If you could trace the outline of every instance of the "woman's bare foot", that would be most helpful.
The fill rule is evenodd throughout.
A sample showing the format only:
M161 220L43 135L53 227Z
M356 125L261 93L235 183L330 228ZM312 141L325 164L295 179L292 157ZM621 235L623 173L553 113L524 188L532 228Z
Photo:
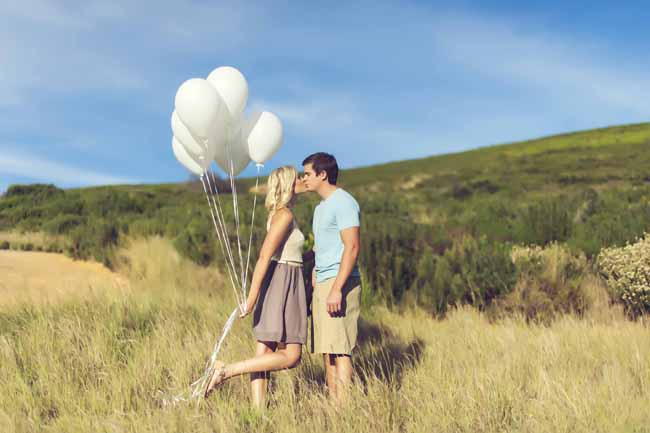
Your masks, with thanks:
M204 398L207 398L216 387L225 381L226 378L225 363L216 360L213 373L209 381L204 393Z

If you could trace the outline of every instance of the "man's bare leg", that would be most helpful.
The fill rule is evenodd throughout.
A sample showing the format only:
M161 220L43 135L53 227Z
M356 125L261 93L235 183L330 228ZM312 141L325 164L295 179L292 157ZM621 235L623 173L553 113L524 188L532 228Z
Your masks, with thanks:
M323 354L326 380L326 384L328 389L328 393L331 399L335 399L337 391L337 378L336 365L334 359L334 355L328 354Z
M266 394L268 387L268 381L270 374L267 372L255 372L250 374L251 380L251 396L253 405L259 409L263 409L265 406ZM274 351L274 347L268 343L257 341L255 356L259 357Z
M336 400L340 403L346 402L348 397L349 389L352 382L352 378L353 372L351 356L347 355L336 355L334 358L335 363L336 377L337 384L336 385Z

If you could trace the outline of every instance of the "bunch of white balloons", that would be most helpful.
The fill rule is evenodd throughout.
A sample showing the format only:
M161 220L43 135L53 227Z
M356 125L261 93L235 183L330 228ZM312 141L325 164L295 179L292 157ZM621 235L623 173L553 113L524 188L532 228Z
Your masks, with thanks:
M172 114L171 125L173 133L172 146L175 157L187 170L201 177L207 170L213 160L230 177L234 177L243 171L251 161L261 166L276 153L283 141L283 128L280 119L273 113L265 111L255 113L245 118L243 114L248 98L248 84L242 73L234 67L223 66L215 69L208 75L207 79L193 78L186 81L179 87L175 97L175 109Z

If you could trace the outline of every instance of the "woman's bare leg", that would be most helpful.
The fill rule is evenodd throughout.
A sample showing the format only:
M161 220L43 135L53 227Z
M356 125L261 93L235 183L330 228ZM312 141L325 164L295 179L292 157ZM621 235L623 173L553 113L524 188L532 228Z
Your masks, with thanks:
M248 373L273 371L291 368L295 367L300 362L301 356L302 345L298 343L294 344L287 344L286 348L264 354L260 356L231 364L227 364L215 371L206 390L207 396L217 384L233 377Z
M286 348L280 349L274 352L268 352L262 355L242 361L231 364L225 365L225 379L227 379L244 374L248 373L273 371L291 368L295 367L300 361L302 348L302 344L287 344Z
M255 372L251 374L251 396L253 405L259 409L263 409L265 405L266 393L268 386L269 372ZM259 357L274 351L276 344L269 342L263 342L257 341L255 356Z

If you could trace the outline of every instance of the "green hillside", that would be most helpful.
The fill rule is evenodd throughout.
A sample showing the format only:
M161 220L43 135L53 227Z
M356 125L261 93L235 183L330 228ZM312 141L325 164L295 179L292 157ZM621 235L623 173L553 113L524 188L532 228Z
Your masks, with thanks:
M464 303L486 306L511 292L521 271L510 259L513 245L548 245L556 241L575 254L583 254L592 265L602 247L621 245L633 240L650 228L650 123L598 129L476 149L470 151L342 171L339 182L359 199L363 210L363 245L361 261L369 299L396 305L413 301L437 312L444 312L448 305ZM42 231L58 238L57 244L37 247L66 253L77 258L95 257L111 267L115 251L126 237L160 235L173 239L177 250L201 265L222 263L202 189L195 181L176 184L115 186L62 190L49 185L11 186L0 200L0 231ZM249 221L253 196L248 192L255 179L240 179L238 186L242 221ZM300 199L295 211L300 224L307 228L316 197ZM231 197L227 193L221 194L227 220L233 222ZM261 211L254 233L254 244L258 244L264 215ZM5 248L30 248L20 244L3 242ZM249 228L245 223L240 234L247 238Z

